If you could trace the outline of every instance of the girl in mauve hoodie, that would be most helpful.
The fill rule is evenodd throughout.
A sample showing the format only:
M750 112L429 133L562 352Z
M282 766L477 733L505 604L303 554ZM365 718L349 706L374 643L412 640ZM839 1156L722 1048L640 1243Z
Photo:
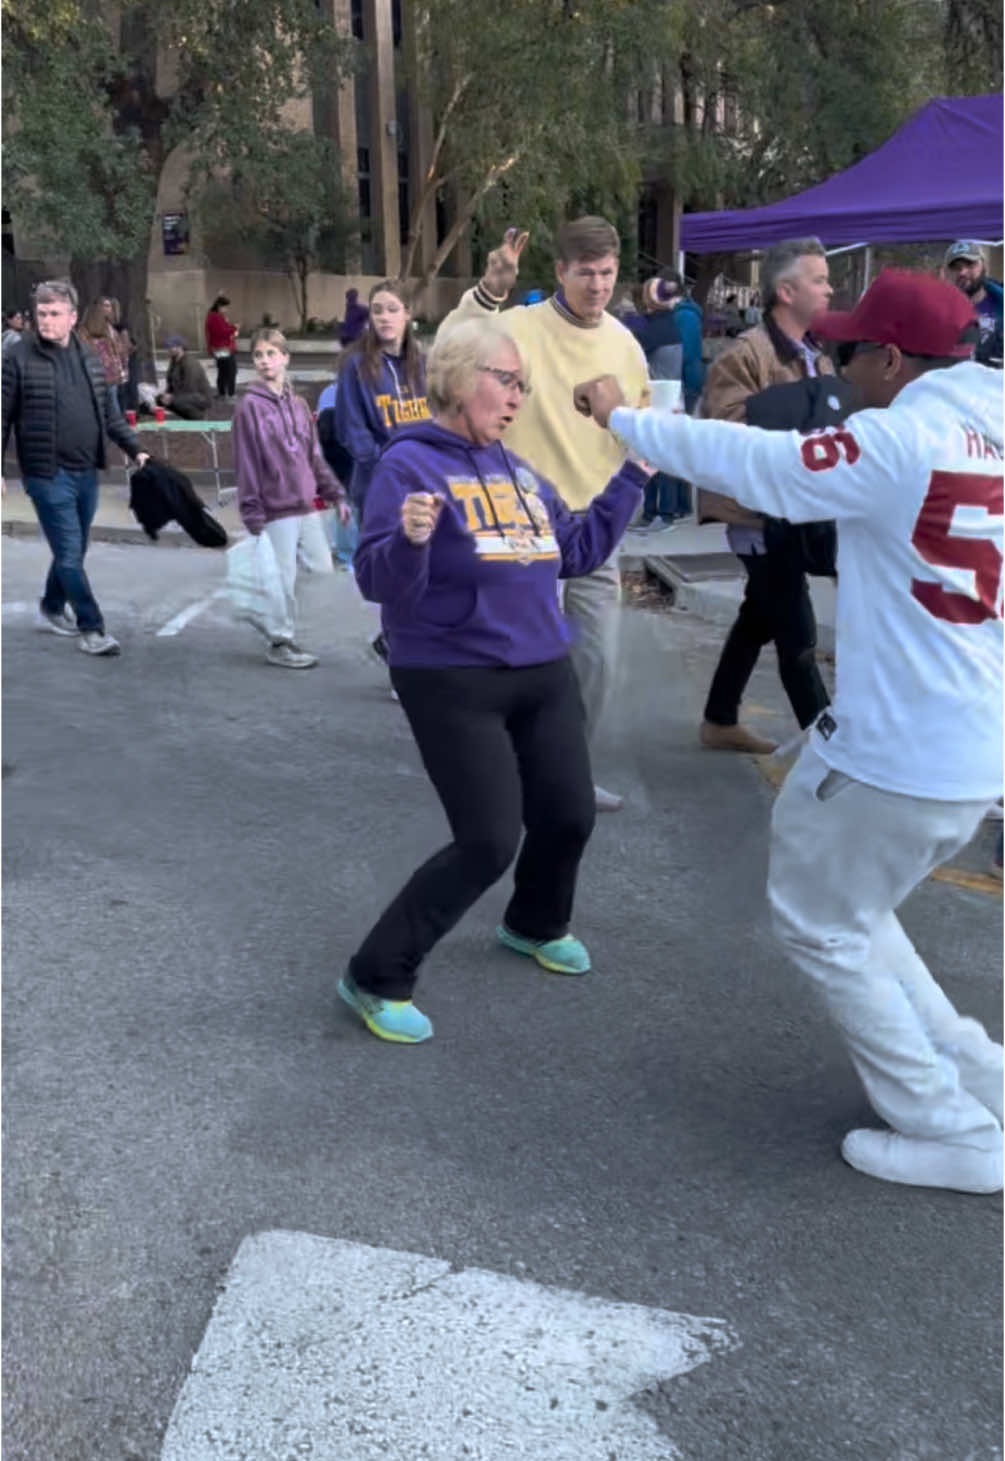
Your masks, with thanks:
M295 593L298 559L312 572L332 573L331 551L315 504L318 497L335 506L344 522L351 514L342 487L323 458L312 414L304 401L294 393L285 376L290 358L286 340L280 331L264 327L252 336L252 358L258 379L250 385L238 403L231 428L240 517L250 535L268 534L279 565L285 597L284 613L273 634L266 658L270 664L290 668L309 668L317 662L315 657L302 651L295 641L296 600Z

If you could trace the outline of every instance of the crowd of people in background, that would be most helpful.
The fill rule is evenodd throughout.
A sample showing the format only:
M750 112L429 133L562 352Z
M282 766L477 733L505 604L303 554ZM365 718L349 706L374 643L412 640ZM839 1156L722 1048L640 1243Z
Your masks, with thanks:
M352 564L359 590L382 611L375 644L447 817L451 835L392 899L350 960L337 991L376 1036L404 1045L428 1040L434 1028L412 999L423 958L515 859L514 888L497 940L552 973L584 975L591 956L571 927L578 866L598 812L619 811L623 798L596 783L597 734L619 656L620 543L635 513L642 530L690 516L721 523L744 572L744 595L711 681L698 738L706 749L767 755L777 746L740 722L742 698L762 648L772 642L803 747L775 813L770 894L777 928L791 958L822 990L873 1106L891 1130L851 1132L842 1149L850 1164L885 1180L987 1193L1002 1188L1001 1050L979 1025L957 1013L907 941L893 910L929 868L967 841L1001 784L1001 376L1002 296L979 243L961 239L946 250L941 278L886 269L851 311L834 311L827 253L816 239L787 240L764 253L756 305L727 299L727 346L707 362L700 309L677 272L650 277L618 319L609 309L620 269L620 237L602 217L564 222L555 233L555 290L512 302L527 234L510 228L479 279L441 323L428 360L415 334L408 291L395 279L375 283L365 305L349 290L337 372L312 412L292 384L288 338L267 326L250 338L254 378L237 399L231 424L238 508L245 531L274 557L281 589L265 655L270 666L306 670L318 662L298 641L298 569L330 576L334 555ZM107 436L139 465L147 459L121 412L136 379L136 345L114 297L94 299L78 324L76 292L63 280L36 289L33 334L20 310L3 317L4 446L14 430L25 484L53 553L38 624L96 655L117 654L83 567ZM206 419L214 400L199 356L174 334L158 405L184 419ZM834 576L843 599L835 704L820 674L808 575ZM216 364L216 399L236 397L239 328L220 293L205 316L204 347ZM983 510L985 521L949 531L955 504ZM318 509L334 508L335 536L329 541Z

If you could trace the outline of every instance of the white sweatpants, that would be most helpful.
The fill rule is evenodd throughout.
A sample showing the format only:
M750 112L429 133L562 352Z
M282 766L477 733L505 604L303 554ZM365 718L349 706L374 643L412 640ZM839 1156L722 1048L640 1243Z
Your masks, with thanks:
M571 654L585 707L588 737L593 737L606 702L613 678L618 645L620 605L620 576L617 549L613 556L590 574L564 581L563 605L565 615L572 622L574 639Z
M942 802L888 793L831 770L808 743L786 780L774 808L768 892L776 930L793 962L820 988L875 1110L892 1128L908 1136L949 1141L985 1150L1001 1142L1002 1050L976 1021L961 1017L916 952L893 911L919 883L970 840L986 808L986 802Z
M296 599L297 569L299 564L311 573L333 573L331 551L320 514L315 511L306 514L282 518L266 523L264 529L271 540L281 574L285 601L283 618L276 626L273 642L291 642L295 639L297 610Z

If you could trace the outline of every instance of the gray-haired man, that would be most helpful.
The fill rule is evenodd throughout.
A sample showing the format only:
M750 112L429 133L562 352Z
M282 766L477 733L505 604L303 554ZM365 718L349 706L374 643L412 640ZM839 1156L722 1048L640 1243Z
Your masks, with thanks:
M811 725L829 700L815 660L816 623L803 566L793 554L766 547L763 516L720 494L699 493L699 517L727 522L729 545L743 565L747 579L744 597L711 683L700 738L706 748L768 754L776 747L738 722L741 698L764 645L775 641L780 677L801 728ZM761 283L765 305L762 323L740 335L709 367L702 399L702 416L744 422L748 399L771 386L833 372L831 363L808 333L812 321L826 311L832 293L825 250L815 238L783 242L768 249L761 266Z
M115 392L106 386L102 364L73 334L77 318L77 292L67 280L40 283L35 292L35 336L25 338L3 353L2 390L2 442L5 451L12 426L24 485L53 554L40 605L38 626L62 636L79 636L79 649L93 655L118 654L119 643L107 633L84 568L89 531L98 503L98 472L106 466L106 434L139 466L148 459L120 413Z

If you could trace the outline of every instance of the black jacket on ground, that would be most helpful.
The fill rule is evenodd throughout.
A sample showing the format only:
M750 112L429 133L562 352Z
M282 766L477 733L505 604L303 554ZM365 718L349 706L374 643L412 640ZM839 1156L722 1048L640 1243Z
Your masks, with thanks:
M227 547L228 536L224 528L206 509L187 476L169 465L152 458L131 477L130 508L137 520L151 538L156 540L158 532L169 521L176 521L195 542L206 547Z
M825 375L772 386L749 397L745 402L746 424L770 430L796 430L806 434L834 429L862 404L855 388L840 377ZM837 532L833 520L793 525L784 519L766 517L764 530L765 546L770 552L793 554L800 560L803 571L815 576L836 576Z
M13 427L21 472L26 477L52 479L57 470L55 368L48 349L39 343L34 335L26 336L2 353L2 445L5 453ZM96 419L101 428L96 466L100 470L107 466L105 443L106 434L133 460L140 450L137 439L122 415L115 396L106 385L103 366L99 358L72 335L66 349L77 352L82 361L92 394Z

